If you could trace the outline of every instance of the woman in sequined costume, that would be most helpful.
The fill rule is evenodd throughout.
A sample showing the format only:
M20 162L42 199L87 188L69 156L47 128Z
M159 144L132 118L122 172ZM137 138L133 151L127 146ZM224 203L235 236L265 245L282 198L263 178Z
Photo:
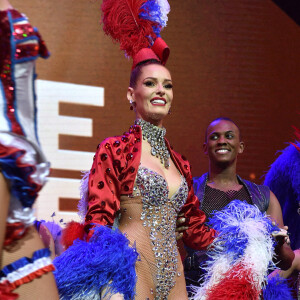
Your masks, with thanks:
M199 208L199 202L194 194L190 166L187 160L172 149L165 137L166 131L163 127L163 120L169 114L173 98L173 87L171 75L165 65L169 55L169 48L159 35L166 16L158 19L162 11L168 11L167 1L127 1L105 0L102 5L104 31L120 43L122 49L133 58L133 64L127 97L136 115L135 123L123 136L109 137L98 145L92 167L82 186L82 199L79 205L81 209L80 214L84 219L82 227L84 234L80 234L83 241L78 240L53 262L57 269L55 276L62 299L116 299L187 299L183 267L177 246L176 235L176 223L178 216L182 215L186 222L182 224L188 229L182 234L183 241L190 247L196 249L204 249L212 242L215 232L204 225L205 215ZM69 240L69 230L63 235Z
M49 164L46 160L39 146L36 129L36 105L34 89L35 67L35 61L38 56L48 57L49 53L37 30L30 25L26 17L13 8L7 0L0 0L0 73L1 77L0 86L0 208L0 219L1 270L0 277L0 298L13 297L18 297L17 292L22 299L57 299L58 295L52 271L54 267L51 261L49 251L44 245L33 226L35 219L32 206L44 182L49 170ZM32 279L42 277L37 280Z
M173 97L171 75L165 67L155 64L151 64L143 67L136 82L132 81L128 93L128 97L135 109L137 118L136 122L142 129L142 139L141 144L140 163L136 167L138 169L132 191L129 195L121 196L121 215L119 228L122 232L126 232L131 243L136 241L138 251L142 257L136 268L138 276L137 295L142 295L153 288L158 298L177 298L184 299L184 282L182 265L177 248L175 236L175 229L177 216L182 207L186 218L190 217L192 222L197 220L191 213L195 198L191 192L188 196L189 187L186 178L190 181L184 169L189 171L189 164L172 151L165 150L171 154L170 162L161 161L152 153L155 148L151 147L151 143L159 144L159 138L163 142L165 132L162 128L163 119L170 109ZM198 247L205 247L211 240L211 233L207 233L206 228L202 227L203 217L199 212L198 229L201 233L201 226L203 231L200 235L205 239L200 239ZM87 224L93 221L95 208L90 207L87 217ZM194 234L185 233L184 240L186 244L193 242ZM139 277L147 275L148 279L139 284ZM171 270L163 270L166 265L171 266ZM89 187L93 192L99 193L96 188ZM166 281L165 286L157 283ZM146 236L148 240L148 245L145 241ZM89 220L90 215L93 219ZM151 252L152 244L154 246Z
M198 209L198 201L193 192L189 162L172 149L164 136L166 132L162 126L163 120L168 114L173 99L172 82L169 71L157 61L151 61L137 66L132 73L130 86L127 95L136 114L135 124L123 136L111 137L104 140L98 147L88 179L88 193L86 197L86 203L81 203L85 217L84 229L87 234L86 240L92 239L95 224L111 226L115 223L119 229L129 240L131 247L135 246L139 255L135 268L137 278L135 299L187 299L182 263L177 247L175 231L176 227L176 221L180 212L184 215L188 228L183 235L183 241L192 248L199 249L206 248L212 241L215 231L204 226L205 217L204 213ZM65 295L67 299L76 299L79 295L70 295L69 292L73 293L75 283L69 284L73 291L66 291L66 286L70 279L62 273L67 269L71 276L77 262L70 260L70 253L78 251L74 259L78 260L80 250L77 242L55 261L58 285L61 295Z

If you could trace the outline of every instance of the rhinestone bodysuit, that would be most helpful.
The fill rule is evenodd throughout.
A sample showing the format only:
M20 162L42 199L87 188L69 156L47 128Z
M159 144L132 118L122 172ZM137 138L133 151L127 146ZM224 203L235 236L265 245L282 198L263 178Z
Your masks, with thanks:
M167 299L170 291L175 284L177 275L178 253L175 232L177 215L184 204L188 194L188 187L185 178L181 175L181 183L179 189L169 200L168 196L169 192L166 180L159 174L147 168L140 166L137 174L136 183L137 188L134 193L140 193L142 197L142 209L141 218L144 227L150 228L150 240L155 259L156 269L155 279L156 287L156 300Z

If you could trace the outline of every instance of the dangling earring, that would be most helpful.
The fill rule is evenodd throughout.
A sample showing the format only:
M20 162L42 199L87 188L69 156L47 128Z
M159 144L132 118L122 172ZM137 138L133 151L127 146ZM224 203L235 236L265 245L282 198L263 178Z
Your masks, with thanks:
M171 112L171 108L170 106L168 113L170 116Z
M129 102L130 102L130 110L133 110L134 103L131 99Z

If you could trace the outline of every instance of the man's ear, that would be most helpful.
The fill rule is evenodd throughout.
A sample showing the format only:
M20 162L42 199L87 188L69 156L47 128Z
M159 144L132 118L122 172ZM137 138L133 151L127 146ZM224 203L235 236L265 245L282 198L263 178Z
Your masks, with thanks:
M207 148L207 144L205 141L203 144L203 150L206 155L208 154Z
M245 149L245 145L244 142L241 141L239 147L238 153L240 154L243 153L244 149Z

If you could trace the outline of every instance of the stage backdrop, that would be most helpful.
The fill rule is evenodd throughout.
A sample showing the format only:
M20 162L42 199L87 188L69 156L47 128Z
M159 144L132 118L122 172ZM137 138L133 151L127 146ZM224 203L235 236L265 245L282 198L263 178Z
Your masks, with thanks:
M300 27L274 3L268 0L170 0L171 10L167 27L161 34L172 51L167 65L173 77L175 98L171 114L165 124L168 138L175 149L186 156L191 161L193 174L198 176L207 170L207 160L202 151L205 128L212 119L221 116L230 117L240 125L246 149L239 159L239 174L258 183L262 181L261 177L276 157L276 151L285 147L287 142L294 139L292 125L299 126L300 64ZM38 219L49 219L54 211L58 222L61 218L65 221L76 218L75 210L79 196L79 183L81 171L90 169L95 148L105 137L121 134L133 123L134 115L129 109L126 94L131 64L119 50L119 46L104 35L99 24L101 1L67 0L11 0L14 6L29 17L32 24L38 27L50 50L52 56L46 61L40 59L37 65L38 80L37 84L39 111L39 131L41 144L52 165L52 171L48 182L42 191L36 206Z

